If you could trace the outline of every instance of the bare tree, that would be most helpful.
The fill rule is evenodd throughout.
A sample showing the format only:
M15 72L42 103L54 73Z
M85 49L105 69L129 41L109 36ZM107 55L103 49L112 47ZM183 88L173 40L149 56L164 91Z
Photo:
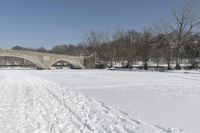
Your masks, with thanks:
M104 44L102 46L104 47L102 47L104 55L104 60L111 62L110 63L110 67L113 67L113 63L115 54L115 50L116 50L113 44L113 41L109 33L108 32L104 32L103 34Z
M153 39L152 30L150 29L144 29L144 31L138 44L138 52L139 56L144 63L144 69L146 70L148 69L148 65L147 61L148 62L150 58L151 49L153 41Z
M159 54L161 53L164 58L166 59L168 67L168 71L169 70L171 69L171 65L170 64L172 55L172 51L174 47L174 35L173 37L174 33L172 27L167 21L162 18L161 19L159 22L155 23L153 27L154 31L154 33L155 33L157 37L156 38L156 49L158 49L162 52L156 52Z
M97 57L96 56L97 60L99 58L100 46L102 43L103 38L102 37L102 33L100 32L94 31L96 30L91 30L87 35L85 41L86 39L86 43L90 46L91 50L91 52L96 53Z
M125 50L123 58L124 59L127 61L127 65L125 65L129 68L131 68L132 63L135 59L136 61L137 55L136 57L137 51L137 43L140 38L140 33L136 32L138 31L132 30L128 30L130 31L127 31L124 37L123 43L124 41L124 46L123 46Z
M176 42L176 69L181 69L180 62L180 56L181 56L183 52L183 48L186 41L187 40L189 39L192 33L194 28L199 25L200 25L200 19L196 14L194 10L194 8L193 4L191 0L189 0L178 10L174 11L173 14L175 18L177 25L175 29L176 33L177 31Z
M123 53L123 49L121 49L123 44L124 30L122 28L118 27L116 28L115 28L111 36L111 40L109 44L111 50L110 52L112 53L110 54L111 56L110 66L112 67L113 66L113 62L121 59L121 55L122 56L124 52Z

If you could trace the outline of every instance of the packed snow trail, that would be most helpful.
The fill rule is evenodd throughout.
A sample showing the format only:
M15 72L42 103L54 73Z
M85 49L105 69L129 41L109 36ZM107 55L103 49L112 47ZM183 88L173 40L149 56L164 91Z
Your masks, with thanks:
M0 77L1 77L0 84L0 133L67 133L71 132L78 133L88 133L92 132L105 133L109 132L120 133L124 133L128 132L133 133L169 133L182 132L178 131L167 130L163 128L149 124L139 120L134 120L130 118L124 113L118 111L107 106L102 103L88 97L84 96L77 92L69 89L63 88L58 85L54 83L41 78L38 76L34 76L22 71L8 71L4 72L1 72Z

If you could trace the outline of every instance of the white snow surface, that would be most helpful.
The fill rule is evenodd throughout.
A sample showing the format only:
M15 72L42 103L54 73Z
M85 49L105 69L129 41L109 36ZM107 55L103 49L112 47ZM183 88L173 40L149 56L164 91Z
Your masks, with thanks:
M186 73L142 72L111 71L103 70L48 70L44 71L30 70L0 70L0 133L67 133L71 132L78 133L86 133L95 132L100 133L114 132L127 133L125 132L135 133L200 133L200 128L199 126L200 120L199 114L200 110L200 76L198 72L192 73Z

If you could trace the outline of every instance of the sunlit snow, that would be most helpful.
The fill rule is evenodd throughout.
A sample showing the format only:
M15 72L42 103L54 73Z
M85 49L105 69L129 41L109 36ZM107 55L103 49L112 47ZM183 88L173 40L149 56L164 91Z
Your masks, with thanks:
M200 121L199 117L200 107L200 74L197 72L188 73L182 72L169 72L121 71L95 70L47 70L43 71L29 70L0 70L0 98L0 132L10 133L25 132L29 133L34 132L51 132L55 133L60 132L122 132L145 133L161 133L182 132L182 128L185 133L199 133L200 129L199 125Z

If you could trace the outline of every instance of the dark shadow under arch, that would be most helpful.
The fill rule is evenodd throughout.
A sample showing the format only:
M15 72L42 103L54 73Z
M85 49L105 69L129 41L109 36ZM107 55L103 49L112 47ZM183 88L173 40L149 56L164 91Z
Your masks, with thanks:
M68 63L64 66L67 66L71 69L81 69L81 67L79 63L74 63L70 61L62 59L58 59L60 60L57 60L52 63L51 64L49 67L49 68L56 67L57 66L58 68L63 66L61 65L63 64L59 65L56 65L57 63Z
M39 65L36 63L37 62L32 59L30 59L26 57L21 56L9 55L0 55L0 60L2 60L2 58L6 59L7 57L9 61L9 59L14 60L16 59L17 62L17 59L22 60L29 62L30 66L36 68L37 69L41 69L41 65ZM12 64L9 66L18 66L22 67L27 66L23 64L21 65L12 65ZM2 67L5 66L5 67L10 65L1 65Z

